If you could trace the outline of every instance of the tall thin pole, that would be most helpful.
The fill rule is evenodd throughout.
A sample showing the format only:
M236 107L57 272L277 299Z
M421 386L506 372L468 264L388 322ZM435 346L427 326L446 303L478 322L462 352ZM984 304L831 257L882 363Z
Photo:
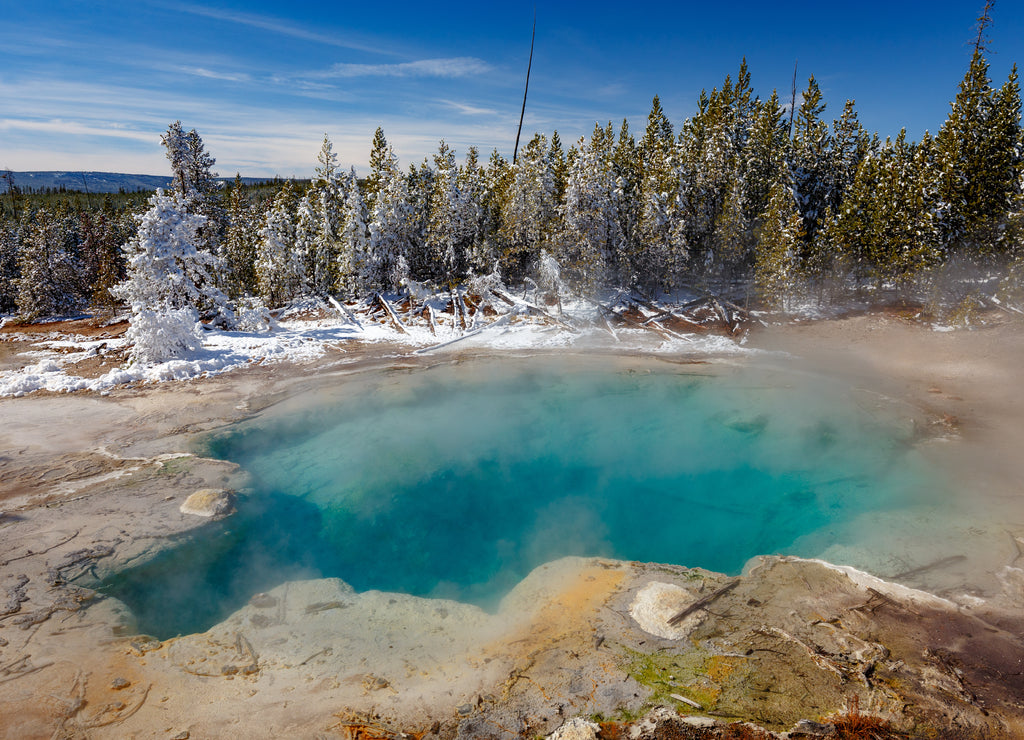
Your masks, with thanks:
M532 58L534 47L536 24L536 10L535 8L533 26L533 30L531 36L531 44L526 81L520 119L518 128L513 157L513 164L516 163L518 149L521 133L525 112L526 101L528 92L530 72L532 67Z
M796 60L794 64L794 69L791 88L791 102L789 116L789 135L791 139L793 135L793 124L795 108L796 92L796 80L797 76L798 60Z

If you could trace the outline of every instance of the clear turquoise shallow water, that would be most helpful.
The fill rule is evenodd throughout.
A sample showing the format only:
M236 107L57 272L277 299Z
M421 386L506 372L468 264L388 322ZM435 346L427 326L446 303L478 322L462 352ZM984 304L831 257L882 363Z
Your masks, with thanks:
M360 590L377 589L467 600L489 608L536 565L570 554L683 564L736 574L752 555L776 553L816 556L793 542L827 543L857 535L847 527L862 512L912 506L936 487L910 444L909 428L883 408L807 377L783 377L747 369L698 375L663 366L656 371L590 370L538 361L513 363L485 362L345 381L305 395L208 441L207 454L239 463L253 478L253 492L241 500L238 514L208 528L148 564L112 577L101 589L125 601L138 616L141 631L161 637L206 629L246 602L252 594L298 578L337 576Z

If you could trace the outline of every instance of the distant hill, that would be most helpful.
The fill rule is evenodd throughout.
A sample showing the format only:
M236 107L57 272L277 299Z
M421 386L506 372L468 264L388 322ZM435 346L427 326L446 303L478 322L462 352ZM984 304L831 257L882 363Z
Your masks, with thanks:
M172 181L171 176L98 172L68 171L35 171L15 172L11 171L11 177L15 186L23 192L36 192L47 189L99 193L150 191L160 188L170 188ZM242 177L242 182L246 184L254 184L272 181L273 178L260 178ZM8 189L6 171L0 171L0 193L6 193ZM233 182L234 178L218 178L223 182Z

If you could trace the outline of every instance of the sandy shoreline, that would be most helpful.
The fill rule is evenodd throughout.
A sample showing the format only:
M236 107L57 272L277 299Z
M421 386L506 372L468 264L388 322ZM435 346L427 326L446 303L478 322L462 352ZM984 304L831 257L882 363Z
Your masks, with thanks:
M496 622L463 605L448 603L432 618L421 599L357 595L324 581L285 587L209 633L154 645L133 636L131 616L110 599L96 600L71 582L91 568L95 574L150 556L155 545L203 523L178 511L183 499L199 488L242 488L244 481L232 465L183 456L195 435L222 427L304 389L325 373L367 372L396 365L421 367L457 356L413 356L407 347L377 344L325 356L312 365L259 365L206 379L115 389L105 396L83 393L0 399L0 583L9 604L0 613L0 730L6 737L37 737L316 736L358 737L353 728L378 723L377 737L404 729L447 737L507 737L554 730L567 716L641 707L652 686L622 658L652 639L629 609L657 572L646 566L588 561L564 563L527 578ZM907 553L907 570L954 556L963 557L904 579L911 586L954 599L970 620L984 617L1000 629L1024 598L1024 581L1003 566L1017 565L1024 536L1024 455L1024 400L1017 389L1024 360L1024 327L1007 322L971 331L937 332L881 314L759 329L752 332L746 346L767 351L756 358L787 373L820 373L907 406L909 415L922 420L920 449L963 493L964 527L946 527L947 539ZM586 698L543 706L554 685L567 690L574 683L595 681ZM986 731L994 736L1024 715L1006 704ZM764 568L739 590L763 588L767 572L789 584L784 564ZM684 590L673 596L684 605L693 571L671 568L667 578ZM831 590L853 603L869 586L844 582ZM583 655L574 673L545 652ZM777 729L792 718L781 708L761 721ZM383 644L401 633L406 652L400 659ZM508 676L523 675L529 674L540 690L531 693ZM883 576L901 572L896 559L872 569ZM336 615L362 615L339 634ZM838 563L851 553L838 546L823 556ZM838 685L831 706L848 699L851 691ZM867 520L880 539L900 536ZM967 705L957 721L978 722ZM531 719L499 731L515 715ZM408 632L413 622L436 638ZM743 699L736 697L732 716L740 718ZM795 718L814 709L798 702ZM827 578L801 571L800 580ZM392 621L375 625L383 609ZM730 698L726 678L717 689Z

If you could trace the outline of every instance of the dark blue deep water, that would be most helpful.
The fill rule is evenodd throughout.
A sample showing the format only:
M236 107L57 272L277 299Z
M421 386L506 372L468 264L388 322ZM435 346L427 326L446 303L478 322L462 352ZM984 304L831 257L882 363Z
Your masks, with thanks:
M252 475L253 490L241 498L236 516L207 527L153 561L109 579L101 590L125 601L138 616L140 630L161 638L206 629L246 602L252 594L298 578L339 577L359 590L380 589L471 601L489 608L536 565L570 554L683 564L736 574L753 555L776 553L807 555L794 541L830 544L852 534L843 526L865 511L902 507L926 494L931 484L910 443L908 426L866 400L809 379L731 368L703 376L662 366L656 372L570 368L539 360L513 363L483 362L345 380L296 398L207 441L206 454L237 462Z

